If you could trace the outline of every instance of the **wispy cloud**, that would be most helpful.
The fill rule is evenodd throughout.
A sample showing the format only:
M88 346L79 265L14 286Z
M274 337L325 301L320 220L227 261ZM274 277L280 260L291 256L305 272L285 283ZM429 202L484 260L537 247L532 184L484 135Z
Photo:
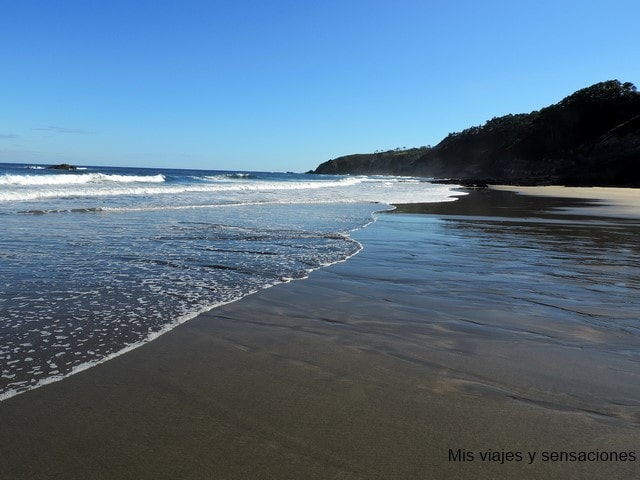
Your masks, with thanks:
M42 131L46 131L54 133L69 134L94 134L97 132L87 130L57 126L48 126L46 127L36 128L36 130Z
M12 134L4 134L0 133L0 140L9 140L18 138L18 135Z

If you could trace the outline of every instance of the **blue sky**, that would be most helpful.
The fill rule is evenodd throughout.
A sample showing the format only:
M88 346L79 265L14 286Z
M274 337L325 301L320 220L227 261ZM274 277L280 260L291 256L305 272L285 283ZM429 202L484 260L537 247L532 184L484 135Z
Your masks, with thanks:
M503 114L528 112L555 102L576 90L612 78L640 85L640 3L636 0L607 1L541 0L534 2L496 1L428 0L218 1L119 1L3 1L0 18L0 162L48 163L282 171L305 171L330 158L346 154L438 143L444 136Z

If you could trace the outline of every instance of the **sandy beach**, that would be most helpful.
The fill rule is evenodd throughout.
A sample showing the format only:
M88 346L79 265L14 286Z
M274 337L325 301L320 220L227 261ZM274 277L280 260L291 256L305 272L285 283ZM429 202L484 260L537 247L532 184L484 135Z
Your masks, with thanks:
M379 214L377 222L353 234L365 249L350 260L312 273L307 279L273 287L197 317L140 348L63 380L0 402L0 479L540 479L628 479L637 474L640 457L640 361L638 237L640 225L636 190L627 206L614 210L587 199L604 197L599 193L538 196L539 190L523 195L503 188L474 191L455 202L400 206L396 212Z
M517 192L521 194L547 197L584 199L589 201L594 205L590 208L585 205L581 205L582 212L597 216L608 216L638 218L640 214L640 189L605 187L588 187L540 186L520 186L516 187L510 186L495 185L490 188L497 190Z

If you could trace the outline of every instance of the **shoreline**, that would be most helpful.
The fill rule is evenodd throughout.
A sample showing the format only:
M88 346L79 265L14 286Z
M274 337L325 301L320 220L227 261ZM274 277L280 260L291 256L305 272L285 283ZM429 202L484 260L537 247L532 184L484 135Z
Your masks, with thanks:
M237 298L217 303L212 306L203 307L198 310L179 317L159 330L154 332L140 341L126 346L120 350L94 361L80 364L73 368L66 374L47 377L26 389L14 389L0 392L0 404L4 401L14 397L50 384L62 381L72 376L82 372L126 354L154 341L160 337L169 333L177 327L213 310L242 300L263 290L267 290L274 287L297 281L305 280L316 271L347 261L359 253L363 246L359 242L355 241L359 246L358 250L347 257L329 264L324 265L308 270L306 276L299 278L283 278L279 281L263 287L256 291ZM368 224L360 228L367 228Z
M490 189L474 191L452 203L399 206L395 211L378 214L378 221L351 236L365 248L350 260L315 271L303 281L275 286L198 316L133 351L65 379L0 402L1 479L76 478L516 478L628 478L638 470L634 461L574 462L480 461L479 451L509 452L590 451L640 452L640 416L637 357L638 336L594 321L582 323L583 315L613 315L621 325L635 326L634 305L574 302L573 277L563 298L541 298L533 282L548 260L542 253L531 268L513 252L528 252L539 239L547 241L564 262L574 258L567 229L574 225L581 237L593 236L584 247L596 248L610 229L598 227L587 200L528 196ZM624 242L639 229L637 222L608 216L606 221L616 225L615 237L606 237L607 243ZM450 451L475 453L475 460L450 460ZM593 276L612 267L594 265ZM612 284L609 296L626 293Z

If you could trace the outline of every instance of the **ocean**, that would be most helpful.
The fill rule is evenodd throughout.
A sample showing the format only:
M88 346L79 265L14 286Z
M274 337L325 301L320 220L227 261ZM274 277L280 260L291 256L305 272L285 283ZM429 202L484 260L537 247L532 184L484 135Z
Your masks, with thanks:
M0 163L0 400L49 383L131 350L203 312L277 284L305 278L313 270L349 259L363 247L349 235L373 222L377 211L388 210L393 203L423 203L455 200L456 186L434 184L420 178L363 176L329 176L288 173L162 169L85 166L72 171L52 170L35 165Z

